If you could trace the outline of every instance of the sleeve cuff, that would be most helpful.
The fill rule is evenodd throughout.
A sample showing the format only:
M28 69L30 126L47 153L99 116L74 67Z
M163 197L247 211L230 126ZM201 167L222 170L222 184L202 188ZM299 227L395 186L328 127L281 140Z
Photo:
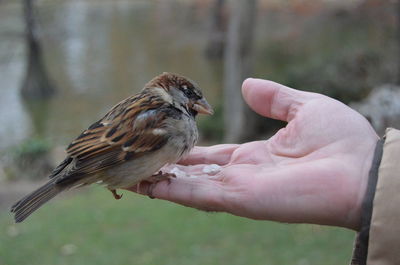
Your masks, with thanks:
M361 227L356 239L352 258L351 265L365 265L366 263L368 251L369 233L371 221L373 204L378 178L379 167L382 159L384 138L377 142L375 150L371 168L369 172L368 186L366 192L362 206L361 221Z

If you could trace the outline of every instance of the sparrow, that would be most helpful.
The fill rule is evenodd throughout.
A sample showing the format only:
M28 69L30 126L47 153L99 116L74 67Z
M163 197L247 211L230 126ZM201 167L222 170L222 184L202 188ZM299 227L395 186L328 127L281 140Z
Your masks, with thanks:
M166 174L158 171L166 164L176 163L192 149L198 139L198 131L195 120L197 113L212 115L213 110L204 97L200 88L195 82L186 77L171 73L164 73L150 80L139 93L125 99L113 107L101 119L94 123L81 133L66 149L67 156L52 172L47 183L23 198L12 206L11 211L14 215L15 222L21 222L45 203L61 192L69 189L88 185L94 183L100 183L106 186L113 194L116 199L120 199L122 195L118 195L116 189L131 187L143 181L148 180L153 181L171 177L171 174Z

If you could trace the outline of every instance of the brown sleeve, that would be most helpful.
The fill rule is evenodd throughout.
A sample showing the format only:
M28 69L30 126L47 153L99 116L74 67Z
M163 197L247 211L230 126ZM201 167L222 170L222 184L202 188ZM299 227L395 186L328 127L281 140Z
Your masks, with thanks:
M386 137L383 150L383 154L381 164L379 168L378 179L373 204L373 208L369 236L369 243L367 261L368 265L396 265L400 264L400 131L391 128L386 130Z
M378 141L373 162L370 172L368 186L362 209L362 226L357 238L355 245L355 250L353 254L352 265L391 265L400 264L400 159L400 131L389 128L386 132L384 143Z

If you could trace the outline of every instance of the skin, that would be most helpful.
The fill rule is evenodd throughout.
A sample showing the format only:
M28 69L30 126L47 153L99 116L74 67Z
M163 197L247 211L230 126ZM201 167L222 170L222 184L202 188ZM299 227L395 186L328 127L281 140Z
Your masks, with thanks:
M269 139L241 144L226 144L207 147L195 147L187 158L181 161L179 169L197 178L175 178L154 184L142 183L130 190L146 195L151 190L153 197L208 211L220 211L257 220L269 220L292 223L311 223L345 227L356 230L360 227L361 207L367 185L369 172L376 143L379 138L367 120L358 113L342 103L324 95L295 90L271 81L259 79L248 79L243 82L242 91L244 99L253 110L263 116L288 122L287 126L279 131ZM209 164L217 164L223 167L215 176L210 176L202 172L203 167Z

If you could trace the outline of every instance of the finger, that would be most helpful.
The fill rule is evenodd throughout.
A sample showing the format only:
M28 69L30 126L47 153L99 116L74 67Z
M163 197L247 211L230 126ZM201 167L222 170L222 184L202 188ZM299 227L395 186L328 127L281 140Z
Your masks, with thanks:
M256 112L263 116L285 121L289 121L293 118L296 111L301 105L310 100L321 95L318 94L296 90L268 80L249 78L243 82L242 89L243 96L248 105Z
M151 194L154 198L167 200L173 202L186 206L208 211L219 211L223 210L222 203L222 190L217 181L214 181L206 177L201 177L197 178L186 178L170 179L153 184L144 182L139 185L139 189L134 188L128 189L143 195L148 195L149 189L151 188Z
M214 164L223 165L228 164L230 160L233 152L240 146L236 144L222 144L220 145L216 145L208 147L199 147L197 146L193 148L189 155L184 158L177 163L185 165L206 164Z

